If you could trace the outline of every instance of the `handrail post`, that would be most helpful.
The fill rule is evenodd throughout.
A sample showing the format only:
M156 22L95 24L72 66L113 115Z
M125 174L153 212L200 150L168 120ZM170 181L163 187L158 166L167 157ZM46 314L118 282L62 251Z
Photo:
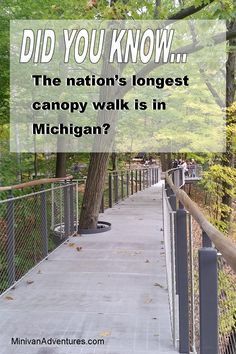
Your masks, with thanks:
M177 252L178 262L177 267L178 267L177 271L179 302L179 352L189 354L190 345L189 342L189 306L188 283L188 258L187 235L187 214L186 210L182 209L178 209L176 212L176 232Z
M178 277L178 254L177 241L178 243L176 228L176 216L174 213L173 218L173 224L174 242L174 246L175 258L174 256L175 264L175 282L176 282L175 286L176 294L179 294ZM175 194L171 194L169 197L169 202L171 207L174 212L177 210L177 201L176 196Z
M139 189L141 192L142 188L142 172L140 168L139 173Z
M134 181L133 176L133 170L131 170L131 194L132 196L134 192L133 183L133 179Z
M117 203L119 198L118 197L118 173L117 170L114 174L114 186L115 192L114 190L115 194L115 203Z
M175 194L171 194L169 197L169 202L171 207L173 211L176 211L177 207L176 209L177 203L176 205L177 201L176 203L176 198Z
M199 250L199 288L200 320L200 354L218 354L218 287L217 264L217 252L215 248L209 247L204 247Z
M44 189L44 187L42 184L41 189L41 231L42 239L43 253L43 257L47 257L48 253L48 237L47 218L47 206L46 197L46 193Z
M109 173L109 208L112 208L113 204L112 185L112 175L113 174Z
M71 236L73 234L75 229L74 224L74 186L72 180L71 182L70 189L69 193L70 191L70 215L69 213L70 217L70 232Z
M135 173L135 191L137 194L138 190L138 172L136 168Z
M180 181L180 177L179 170L175 170L177 171L174 171L174 184L179 188L181 184Z
M185 173L184 168L182 168L180 169L181 179L181 185L184 185L185 183Z
M212 242L205 231L202 231L202 247L212 247Z
M51 183L51 230L54 230L55 224L55 204L54 206L55 202L54 189L54 183Z
M15 281L15 259L14 261L15 255L15 243L14 222L14 202L12 192L9 193L11 193L9 199L7 203L7 267L8 281L8 285L11 286Z
M121 198L123 201L124 197L124 184L123 186L124 182L124 178L123 171L121 173Z
M65 180L64 193L64 236L67 237L69 236L70 232L70 223L69 210L70 204L69 200L68 187L66 182Z
M143 169L143 189L145 189L145 169Z
M129 194L129 172L127 169L126 176L126 192L128 193L126 193L128 198Z
M79 190L78 184L78 180L76 181L75 190L75 203L76 201L75 210L76 227L75 231L77 232L79 225L79 199L78 188Z
M166 193L168 197L171 195L172 191L168 183L167 184L166 189Z

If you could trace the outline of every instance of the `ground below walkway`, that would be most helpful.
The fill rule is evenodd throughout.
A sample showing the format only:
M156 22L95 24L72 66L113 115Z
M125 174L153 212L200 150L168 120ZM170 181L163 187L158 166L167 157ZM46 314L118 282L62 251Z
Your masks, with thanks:
M162 354L172 354L176 353L172 345L170 327L168 297L166 286L166 273L162 226L161 183L134 195L103 213L99 219L112 222L112 230L102 234L73 237L65 244L60 247L18 284L15 289L10 291L0 298L0 340L1 354ZM41 338L86 339L104 339L104 345L62 345L58 346L32 345L11 345L11 337L32 339Z

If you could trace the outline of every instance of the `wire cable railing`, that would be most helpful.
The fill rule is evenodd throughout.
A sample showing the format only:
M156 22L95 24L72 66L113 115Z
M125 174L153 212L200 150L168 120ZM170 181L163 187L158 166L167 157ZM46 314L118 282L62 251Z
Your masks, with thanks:
M106 182L106 186L104 191L101 209L102 212L106 208L111 208L120 201L142 190L151 186L159 181L160 177L160 171L158 167L149 167L147 168L138 168L127 170L120 170L110 171L107 175Z
M198 207L181 188L185 183L185 176L181 168L167 171L163 193L164 234L167 262L167 272L173 340L180 353L215 354L236 354L236 251L236 245L209 222Z
M75 215L75 211L74 207L76 195L77 183L69 180L58 182L53 179L53 183L49 185L49 180L45 181L39 180L37 185L34 180L33 188L40 187L39 190L28 192L30 187L28 183L21 187L26 187L28 193L16 196L12 193L19 187L9 188L8 198L0 201L0 222L2 225L0 236L0 294L12 286L24 275L31 269L45 258L69 236L75 232L74 221Z
M0 294L4 292L11 287L15 286L16 282L41 261L47 258L48 254L50 253L63 243L68 237L78 233L80 207L82 202L82 198L86 182L86 179L78 180L73 180L72 175L64 178L57 178L36 180L13 186L0 187ZM106 208L110 207L129 196L150 186L158 182L160 178L159 168L155 167L150 168L108 172L107 183L104 192L100 211L103 212Z

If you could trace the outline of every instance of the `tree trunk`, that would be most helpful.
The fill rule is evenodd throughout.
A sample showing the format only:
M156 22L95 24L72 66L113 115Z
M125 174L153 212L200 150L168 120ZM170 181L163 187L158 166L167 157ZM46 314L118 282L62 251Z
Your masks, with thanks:
M235 49L236 43L236 39L232 39L228 42L231 49L228 55L226 66L226 108L229 109L234 101L236 85L235 84L236 55ZM226 151L222 157L222 165L228 167L234 167L234 159L233 144L233 140L232 142L233 136L231 130L228 129L227 133L226 144ZM222 203L228 207L232 208L232 196L227 192L232 187L226 182L222 183L223 192ZM221 213L221 221L226 223L230 223L231 217L231 212L225 212L225 211ZM236 19L228 24L228 30L235 31L236 29ZM227 111L226 127L232 125L231 119L231 115Z
M166 171L171 168L171 153L160 153L160 159L161 163L162 171Z
M90 160L88 172L80 217L79 226L82 229L96 229L103 193L107 169L111 148L114 143L115 125L118 118L118 111L112 110L111 111L105 110L99 110L97 116L97 121L98 125L102 125L104 123L112 123L109 130L109 134L105 135L100 140L99 136L94 140L93 149L94 152L90 154ZM100 88L99 96L99 100L103 102L109 102L114 94L117 99L121 98L122 94L120 89L115 92L111 90L109 86L105 86ZM117 68L113 63L109 63L104 60L102 64L101 73L101 77L113 77L117 74ZM105 54L111 41L112 31L108 31L105 40ZM121 75L121 67L118 71ZM97 151L106 151L104 152L95 152Z
M113 152L111 155L112 169L114 171L118 170L117 169L117 153Z
M109 159L109 153L92 153L91 155L87 178L86 185L82 206L79 225L80 229L95 229L97 226L98 217L101 204L103 191L105 183L106 172Z
M66 153L63 153L59 152L61 153L57 153L56 160L56 176L57 178L61 177L65 177L66 175Z
M21 153L18 153L16 154L17 158L17 162L18 166L17 170L18 178L18 183L22 183L22 172L21 165L22 167L21 157Z
M37 153L34 153L34 178L37 179L38 175L38 164Z
M154 19L158 19L159 15L159 14L158 11L159 13L159 8L161 4L161 0L157 0L155 1L154 12Z

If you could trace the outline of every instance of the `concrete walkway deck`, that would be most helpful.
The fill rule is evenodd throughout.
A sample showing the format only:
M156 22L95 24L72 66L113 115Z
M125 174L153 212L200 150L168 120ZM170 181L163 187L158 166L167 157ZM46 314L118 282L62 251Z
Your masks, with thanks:
M171 337L164 251L162 225L161 183L133 196L105 212L99 219L112 222L112 230L102 234L73 237L68 242L60 247L18 284L15 290L11 290L0 299L0 354L148 354L174 354ZM29 338L57 338L104 339L104 345L62 345L58 346L34 345L11 345L11 337ZM78 252L77 247L83 247Z

